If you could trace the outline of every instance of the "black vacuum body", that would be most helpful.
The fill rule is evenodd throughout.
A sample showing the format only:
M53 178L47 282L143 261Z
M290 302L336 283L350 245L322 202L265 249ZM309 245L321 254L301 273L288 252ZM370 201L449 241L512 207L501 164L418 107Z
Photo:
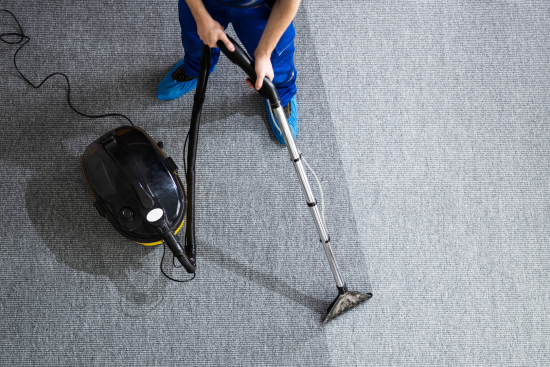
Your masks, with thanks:
M183 224L187 206L187 202L184 188L177 173L177 167L172 159L166 156L154 141L141 129L131 126L122 126L105 134L90 144L85 151L81 160L81 166L88 185L95 199L95 206L100 214L108 219L114 228L123 236L135 242L145 245L154 245L166 242L172 251L189 273L194 272L194 255L185 254L174 235L179 231Z

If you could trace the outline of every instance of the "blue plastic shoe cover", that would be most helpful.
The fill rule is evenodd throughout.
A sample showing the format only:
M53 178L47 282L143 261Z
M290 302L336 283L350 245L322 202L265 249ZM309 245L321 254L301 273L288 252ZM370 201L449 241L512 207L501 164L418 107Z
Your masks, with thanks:
M281 131L278 125L276 118L273 113L270 106L268 99L265 100L267 114L273 133L275 137L281 144L286 145ZM293 138L296 139L298 126L297 109L296 95L294 95L289 103L291 104L291 115L287 119Z
M181 59L172 69L162 80L159 84L157 91L157 95L159 99L164 100L171 100L176 99L182 96L196 88L197 82L197 78L191 80L187 82L180 82L173 80L172 75L175 71L177 69L184 63L184 59ZM210 74L215 70L216 65L210 69Z

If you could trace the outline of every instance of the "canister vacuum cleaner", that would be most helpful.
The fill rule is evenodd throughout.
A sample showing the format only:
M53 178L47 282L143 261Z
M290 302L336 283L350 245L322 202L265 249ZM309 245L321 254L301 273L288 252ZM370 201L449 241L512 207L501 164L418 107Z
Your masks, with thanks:
M100 213L107 218L119 233L131 240L146 245L152 245L165 242L188 273L194 273L196 264L194 215L195 203L195 163L200 117L209 75L211 50L207 45L203 45L189 133L188 168L186 174L187 198L177 172L177 168L172 159L165 156L156 143L140 128L124 126L107 133L92 143L86 150L82 159L82 168L91 192L96 200L94 204ZM317 229L336 283L338 295L329 307L325 323L360 303L372 297L372 293L361 293L348 290L330 244L330 238L321 216L302 163L302 156L295 144L275 86L268 78L264 78L263 87L257 92L263 97L268 99L280 128L303 190L304 195ZM257 78L253 61L239 45L228 36L236 51L230 52L222 41L218 41L218 47L234 63L244 70L254 85ZM183 248L174 235L181 227L187 209L185 244Z
M94 205L101 216L105 217L120 234L133 241L147 246L165 243L187 272L194 274L196 269L195 212L195 165L200 117L209 75L211 50L208 46L203 45L200 61L200 66L190 125L185 178L187 193L178 173L178 168L173 160L164 154L161 143L156 143L141 129L137 127L124 115L112 114L97 116L83 114L73 107L70 100L70 84L68 99L69 106L78 114L92 118L118 116L126 118L132 126L122 126L106 133L89 145L81 158L81 167L88 186L95 200ZM308 206L310 210L337 286L338 295L329 307L324 323L372 297L372 293L361 293L348 290L330 244L330 238L319 210L302 163L303 158L294 141L275 86L269 79L264 78L263 87L257 92L269 101L273 113L277 120L289 153L295 167ZM244 70L254 85L257 78L253 61L235 41L228 37L235 47L235 51L230 52L222 41L217 45L230 60ZM25 36L18 21L19 31L0 35L0 39L5 43L16 44L23 42L14 55L14 65L24 80L34 88L39 88L46 80L55 75L62 75L69 82L68 78L62 73L52 73L37 86L32 83L19 71L16 61L17 54L30 38ZM185 218L186 226L183 246L176 236L183 226ZM17 41L10 41L7 37L16 37ZM11 12L3 10L11 15L17 21Z

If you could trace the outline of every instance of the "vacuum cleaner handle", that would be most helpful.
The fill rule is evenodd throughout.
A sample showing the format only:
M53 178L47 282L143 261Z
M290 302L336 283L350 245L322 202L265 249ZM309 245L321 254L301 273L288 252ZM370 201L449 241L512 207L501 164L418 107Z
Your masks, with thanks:
M228 58L232 62L244 70L245 72L250 78L253 84L256 84L257 76L255 69L255 64L247 53L228 35L227 36L235 48L234 52L229 51L229 50L221 39L216 43L221 50ZM260 95L269 100L273 108L280 106L280 101L275 85L266 77L264 77L262 88L258 91Z

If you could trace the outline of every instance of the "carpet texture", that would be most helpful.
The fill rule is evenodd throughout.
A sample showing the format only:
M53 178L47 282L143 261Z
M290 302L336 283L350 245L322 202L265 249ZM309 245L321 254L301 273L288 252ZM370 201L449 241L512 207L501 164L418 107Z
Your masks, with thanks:
M323 326L326 309L336 295L334 281L287 151L273 138L262 100L244 85L245 74L223 56L209 81L199 134L197 170L197 210L198 270L196 280L186 284L174 284L159 273L162 247L144 247L122 238L96 211L80 169L80 156L89 143L104 133L126 122L121 118L85 119L68 107L65 79L56 76L35 90L16 72L12 58L18 46L0 43L0 247L0 365L13 366L367 366L419 366L424 365L481 366L545 366L550 358L550 292L549 167L550 5L545 1L428 1L340 2L313 0L303 2L295 21L299 124L297 144L322 181L326 220L336 254L350 290L374 293L373 299ZM14 12L30 41L17 55L18 68L36 85L52 72L65 72L71 82L71 103L86 114L123 113L164 145L164 151L183 167L182 146L189 127L193 94L168 102L156 99L156 85L183 55L175 2L122 0L115 2L4 1L0 7ZM17 25L9 15L0 12L0 33L17 31ZM179 270L171 270L170 257L163 263L173 276L186 276ZM312 187L320 203L320 193L311 175Z

